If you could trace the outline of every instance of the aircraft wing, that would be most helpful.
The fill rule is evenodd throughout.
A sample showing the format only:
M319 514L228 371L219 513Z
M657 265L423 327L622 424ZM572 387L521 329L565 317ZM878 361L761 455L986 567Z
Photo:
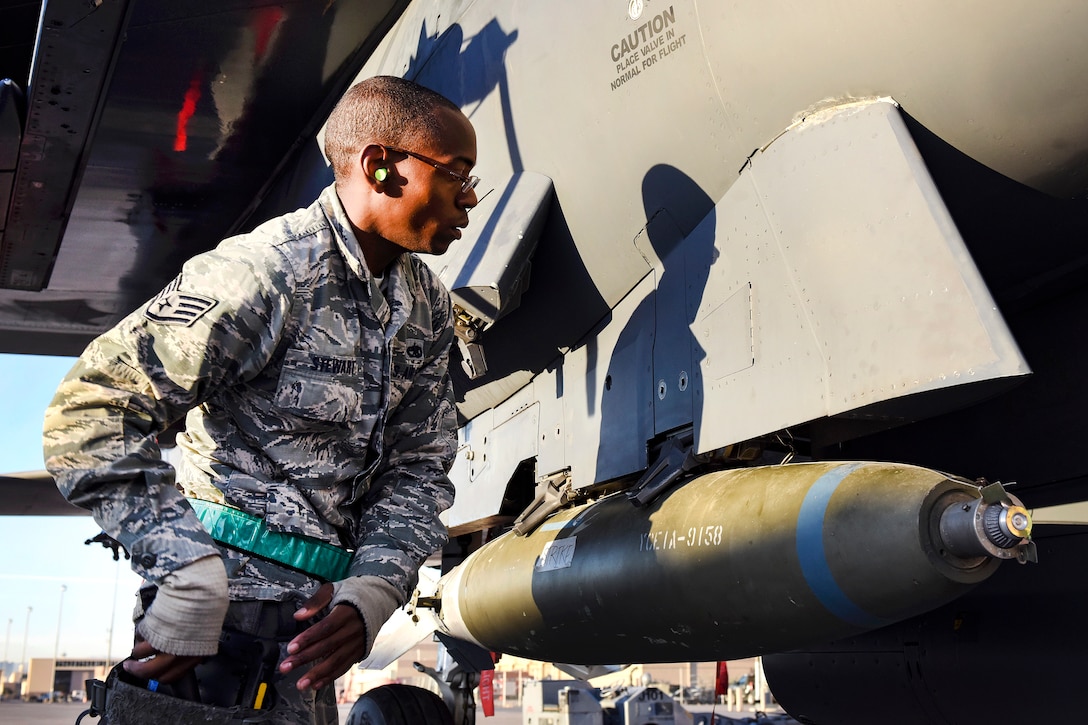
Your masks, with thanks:
M69 503L61 496L52 477L45 471L13 473L0 475L0 516L17 515L88 515L88 512Z
M8 4L0 10L0 26L11 40L0 52L0 78L10 78L0 97L0 352L78 355L87 342L162 288L188 257L213 246L258 214L274 178L293 176L298 206L330 180L312 139L330 108L406 3L397 0L316 2L168 2L53 0L42 2ZM279 198L279 205L296 204L296 198Z

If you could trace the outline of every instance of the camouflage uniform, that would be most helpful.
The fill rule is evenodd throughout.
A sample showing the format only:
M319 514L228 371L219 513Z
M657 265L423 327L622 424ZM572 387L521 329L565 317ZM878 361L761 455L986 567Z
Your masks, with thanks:
M446 367L453 337L450 298L433 273L414 255L402 254L379 281L371 274L332 185L311 206L270 221L189 261L162 293L92 343L62 383L45 419L46 463L68 501L91 510L99 524L132 554L133 570L151 582L208 554L225 554L231 600L300 601L314 592L320 583L234 551L225 552L212 541L181 494L232 506L262 518L270 530L302 535L354 550L348 575L374 575L389 581L407 598L415 584L419 565L448 539L438 515L453 503L453 487L446 475L456 449L454 404ZM155 436L187 413L186 432L177 437L184 457L177 473L161 459Z

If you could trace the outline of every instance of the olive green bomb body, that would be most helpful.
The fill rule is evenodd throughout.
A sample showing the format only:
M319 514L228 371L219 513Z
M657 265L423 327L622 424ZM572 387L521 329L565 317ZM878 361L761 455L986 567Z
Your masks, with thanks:
M645 508L636 508L622 493L555 514L526 537L509 533L484 546L440 582L441 621L447 633L495 651L537 659L587 664L716 660L790 649L883 626L945 604L992 574L1005 554L992 555L981 546L954 554L940 540L942 513L980 499L979 487L927 469L885 463L810 463L733 470L704 475L673 489Z

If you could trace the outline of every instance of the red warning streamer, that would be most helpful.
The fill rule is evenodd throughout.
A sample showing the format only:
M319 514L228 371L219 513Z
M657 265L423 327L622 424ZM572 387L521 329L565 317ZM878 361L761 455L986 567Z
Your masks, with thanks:
M717 665L715 684L715 695L719 697L727 693L729 684L728 668L726 662L720 660Z
M491 717L495 715L494 697L494 681L495 669L481 671L479 686L479 695L483 713L487 717Z

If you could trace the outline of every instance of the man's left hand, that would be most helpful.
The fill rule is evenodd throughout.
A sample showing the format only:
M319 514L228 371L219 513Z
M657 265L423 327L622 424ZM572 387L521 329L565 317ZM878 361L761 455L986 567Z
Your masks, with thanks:
M285 674L297 667L313 662L313 667L300 678L296 685L299 690L313 689L318 690L330 684L366 656L366 626L359 612L351 605L337 604L328 615L294 638L287 646L288 657L279 665L280 672ZM294 618L300 622L319 615L330 604L333 594L333 584L326 583L295 612Z

